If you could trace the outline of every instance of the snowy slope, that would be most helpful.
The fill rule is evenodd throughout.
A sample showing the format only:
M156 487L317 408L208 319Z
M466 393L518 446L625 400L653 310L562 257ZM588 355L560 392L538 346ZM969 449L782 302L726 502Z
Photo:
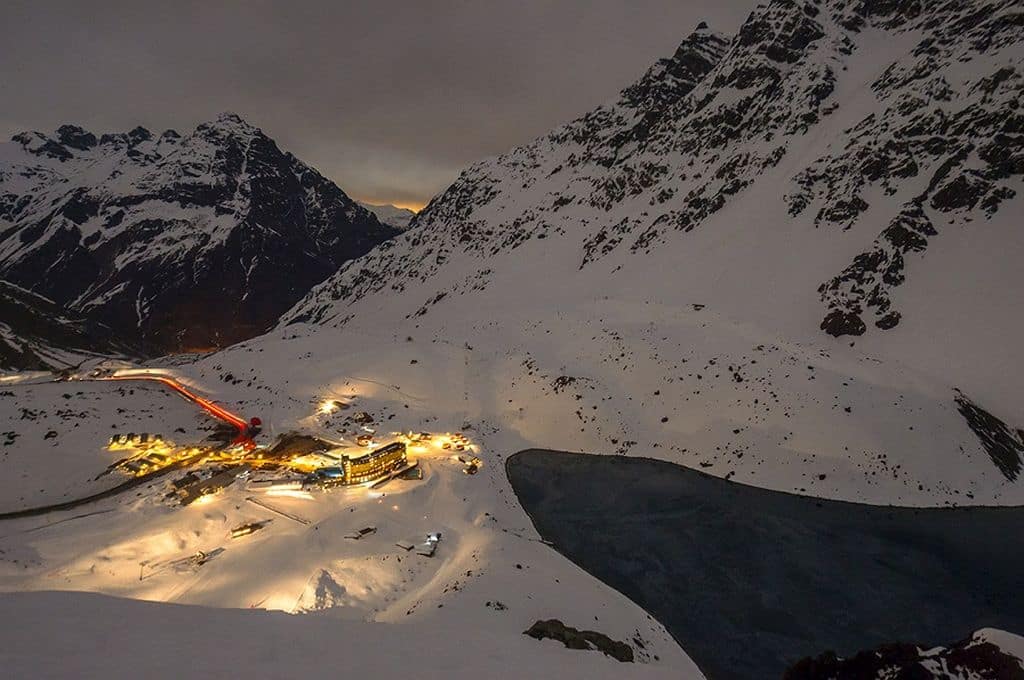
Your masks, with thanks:
M403 231L409 227L411 220L417 215L413 211L387 204L383 205L378 205L360 202L362 206L374 214L381 222L398 230Z
M486 461L478 474L467 476L447 452L420 454L423 481L395 481L379 491L357 487L326 492L266 491L250 480L240 481L217 495L183 508L166 498L173 477L71 511L0 521L0 591L74 590L197 607L171 608L47 593L0 598L4 617L63 641L40 671L57 673L59 668L106 669L123 678L163 658L162 652L135 650L148 660L135 667L124 654L136 645L136 629L158 637L162 648L188 647L200 673L218 676L223 652L254 677L278 677L288 669L327 672L345 658L347 668L378 668L384 677L397 677L417 664L417 677L536 677L541 668L563 668L565 677L701 678L701 674L663 628L628 599L602 585L538 541L508 486L499 458L481 446L474 451ZM0 512L84 495L117 480L94 479L118 454L102 449L107 433L127 429L152 431L163 424L176 440L187 443L201 425L185 402L151 387L74 380L67 383L8 383L0 408L2 431L18 433L0 460ZM266 416L271 432L290 426L337 439L349 435L342 413L324 414L317 408L324 397L342 399L373 414L381 430L411 428L445 431L451 414L418 401L412 393L360 380L324 384L311 362L299 362L294 378L257 376L247 365L217 364L189 375L165 368L234 410ZM553 618L601 632L634 647L635 663L624 664L595 652L580 652L522 635L536 620ZM24 609L72 610L86 605L93 625L70 637L60 630L65 617L38 619ZM434 557L420 556L395 545L438 530L443 538ZM0 655L12 668L27 663L25 648L8 636ZM267 520L271 524L255 535L232 541L229 530L244 523ZM104 640L118 640L109 653L68 654L80 644L93 651ZM269 647L264 635L306 642ZM377 531L357 541L345 537L368 525ZM289 618L246 610L276 610L309 616ZM178 668L155 668L156 677L177 677ZM199 550L211 557L199 567L189 560ZM24 423L15 404L29 408L33 418ZM214 648L195 642L193 635L218 642ZM484 432L466 431L474 440Z
M555 668L560 677L616 680L624 677L644 679L700 677L681 669L636 664L627 670L597 654L574 652L552 642L538 643L520 634L508 635L477 620L452 621L447 624L417 622L398 626L351 622L326 613L295 617L278 612L214 609L153 604L78 593L32 593L0 596L0 616L21 624L10 633L0 657L12 677L55 678L180 678L184 673L193 678L246 677L254 680L307 677L371 677L383 680L466 678L504 678L530 680L549 676ZM57 609L68 612L56 620L49 614ZM101 630L110 649L94 634ZM104 653L93 654L98 645Z
M1007 402L1022 395L1019 379L1005 370L1016 358L1005 338L1019 331L1020 285L1015 266L1022 249L1017 191L1021 173L1021 36L1019 8L1007 1L932 3L926 11L887 3L830 3L820 8L779 1L757 11L732 40L701 29L685 41L673 59L657 65L617 100L528 145L473 166L418 216L415 230L347 267L288 317L312 320L348 314L347 306L367 295L417 289L406 301L416 308L443 289L439 270L459 271L462 289L493 281L495 256L538 257L522 249L527 242L544 239L542 259L551 277L592 277L609 293L637 277L652 291L684 290L734 317L796 339L820 339L819 325L832 332L862 333L860 347L914 363L941 379ZM951 366L947 358L969 350L986 360ZM957 333L943 333L955 313Z
M648 453L759 485L881 504L1019 503L1024 390L1015 344L1007 340L1020 333L1021 175L1022 13L1011 2L887 3L835 2L817 6L782 1L758 9L731 39L701 27L614 101L524 147L473 166L417 216L412 229L344 267L285 316L277 334L307 337L313 357L319 345L364 352L363 332L404 338L475 348L465 354L486 366L487 382L470 387L475 410L505 427L521 427L512 402L533 410L526 440L550 448ZM543 441L538 417L559 423L555 441ZM966 418L966 399L993 418ZM577 379L572 388L556 389L562 377Z
M67 124L51 135L34 132L21 133L0 147L0 277L50 299L71 312L110 326L131 342L143 342L165 351L222 345L263 332L286 309L346 260L362 254L394 233L317 172L278 147L264 133L233 114L224 114L183 137L170 129L157 137L141 127L128 133L97 135Z

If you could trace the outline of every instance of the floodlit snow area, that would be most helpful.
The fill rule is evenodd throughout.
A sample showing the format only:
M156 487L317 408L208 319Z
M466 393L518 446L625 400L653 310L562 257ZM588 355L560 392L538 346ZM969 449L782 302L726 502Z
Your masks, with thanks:
M795 342L723 316L712 307L654 296L644 297L621 287L613 300L570 290L571 280L548 289L539 277L533 291L528 278L515 289L516 303L488 291L439 303L438 310L405 327L414 335L389 338L358 329L381 327L388 315L401 318L403 309L382 308L337 331L321 327L314 332L299 324L280 329L295 339L258 342L265 352L288 351L291 386L306 369L302 357L320 357L308 370L315 376L329 374L328 363L338 360L340 373L400 387L401 393L371 382L366 389L398 413L429 420L448 404L453 418L473 424L486 448L499 456L530 446L648 456L672 461L745 483L784 491L879 504L934 506L958 504L1020 504L1024 498L1023 488L997 469L957 408L952 388L903 363L828 341ZM476 321L471 317L474 309L501 310L499 321ZM223 355L225 371L232 359L242 348Z
M6 591L70 590L204 607L326 613L299 625L312 636L326 634L326 618L346 655L362 653L362 636L375 639L388 669L406 657L375 637L390 629L410 644L434 648L438 638L448 638L453 656L529 678L521 657L547 658L568 674L617 677L619 663L600 654L581 654L521 635L535 620L553 618L631 643L639 657L629 673L698 674L664 629L633 604L543 545L508 485L503 463L510 453L534 446L658 457L749 484L824 497L899 505L1020 504L1021 489L1000 473L956 409L951 390L894 361L866 356L847 346L789 342L695 304L633 298L627 289L613 300L583 295L570 283L545 295L542 282L517 289L516 306L488 290L400 325L402 332L373 331L403 314L385 305L343 328L295 324L190 364L180 362L157 369L241 416L262 418L261 445L294 430L352 447L353 433L371 431L375 447L407 432L463 433L482 466L471 476L453 451L433 444L409 447L424 479L395 479L382 487L266 488L261 470L185 507L169 497L178 471L121 495L67 511L0 523L0 588ZM3 465L71 492L96 486L91 480L116 454L101 450L112 429L154 430L202 417L194 405L147 383L72 382L8 386L18 397L4 400L7 426L25 430L8 449ZM104 389L106 398L61 431L57 448L43 435L63 422L54 407L31 406L31 399L64 402L63 393L90 395ZM226 617L256 631L284 628L287 619L200 609L179 615L204 627ZM4 510L32 505L13 474L5 474ZM144 621L155 609L96 599L100 612L124 610ZM442 537L432 558L416 549L433 532ZM21 427L17 415L23 398L39 419ZM476 321L472 310L502 309L500 321ZM231 539L232 529L264 522L257 532ZM353 413L370 414L373 426L352 426ZM24 600L5 599L0 607L9 612ZM44 456L58 452L64 462L55 468ZM191 633L168 633L179 642Z
M52 382L52 376L33 375L31 383L0 382L0 513L62 502L107 489L114 481L106 470L121 457L107 448L110 437L131 432L160 434L170 440L198 440L210 423L186 403L165 391L147 384L88 382Z
M38 593L0 596L0 617L25 623L0 651L4 667L57 675L135 677L140 673L177 678L181 666L169 662L184 649L203 666L200 677L224 675L227 661L257 678L332 668L342 659L349 669L372 669L383 677L399 677L412 664L425 664L422 677L481 676L536 677L542 668L564 667L567 677L622 677L622 664L599 653L583 654L549 641L537 641L521 634L539 619L557 618L578 628L598 630L635 648L630 677L702 677L690 660L659 624L633 603L586 574L540 542L509 488L499 456L483 440L509 446L523 440L481 420L465 384L464 349L424 344L420 362L437 366L434 380L386 369L388 353L403 364L414 342L374 351L341 356L331 366L303 360L309 342L269 341L263 351L243 347L188 365L136 373L169 375L234 412L264 419L263 445L284 431L297 430L352 446L344 418L361 411L373 416L374 447L392 440L392 432L435 432L433 440L410 446L409 455L423 471L422 479L395 479L380 487L299 488L296 484L263 485L270 474L259 468L219 491L183 506L174 495L174 481L188 473L179 469L122 493L71 509L0 521L0 591L89 591L109 596L202 607L174 608L73 594ZM157 425L192 425L188 435L177 433L177 444L191 445L210 425L196 406L152 383L83 381L9 385L18 401L4 400L4 423L20 432L4 460L3 512L85 496L126 478L117 469L96 482L92 480L120 455L104 448L112 428L157 431ZM84 402L70 427L45 399L61 405L67 392ZM111 655L76 655L98 629L111 642ZM31 496L18 480L18 471L35 485L40 478L62 493ZM145 639L160 648L139 665L125 656ZM257 356L298 351L259 372ZM31 640L49 640L51 664L38 665L39 646ZM58 620L29 613L53 607L68 609ZM34 409L36 420L20 425L20 405ZM466 473L469 455L481 459L475 475ZM233 530L256 524L259 529L232 539ZM43 432L59 428L59 448ZM225 610L278 610L294 616ZM439 536L432 557L428 555L431 535ZM89 624L74 623L86 611Z

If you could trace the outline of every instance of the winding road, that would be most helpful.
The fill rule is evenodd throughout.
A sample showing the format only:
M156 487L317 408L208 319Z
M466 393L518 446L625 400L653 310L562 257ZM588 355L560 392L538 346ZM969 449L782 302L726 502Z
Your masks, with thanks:
M116 375L104 378L101 380L132 381L147 381L160 383L199 406L210 415L231 425L239 430L240 437L246 437L249 431L249 423L243 418L229 411L209 400L197 395L172 377L158 374L129 374L127 375Z
M156 382L179 394L187 400L197 405L209 415L234 427L238 432L238 436L232 443L252 443L250 424L246 420L209 400L193 392L172 377L158 374L129 374L90 379L98 381L141 381ZM180 460L150 473L129 479L109 489L76 499L59 503L4 513L0 513L0 521L36 516L70 509L111 497L151 481L172 471L183 468L194 461L198 455Z

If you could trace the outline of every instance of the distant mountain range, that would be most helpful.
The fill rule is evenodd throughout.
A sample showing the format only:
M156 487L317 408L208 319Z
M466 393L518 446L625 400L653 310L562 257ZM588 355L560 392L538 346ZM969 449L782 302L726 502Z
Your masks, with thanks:
M381 222L402 231L408 228L416 213L411 210L391 205L378 205L362 202L359 204L376 215Z
M346 261L359 256L397 233L308 165L280 149L271 138L236 115L227 113L183 136L170 129L158 135L140 127L126 133L98 135L68 124L49 134L25 131L0 147L0 278L55 304L66 313L113 330L125 343L149 354L219 347L256 335L273 325L278 316ZM5 332L16 338L22 329L11 327Z

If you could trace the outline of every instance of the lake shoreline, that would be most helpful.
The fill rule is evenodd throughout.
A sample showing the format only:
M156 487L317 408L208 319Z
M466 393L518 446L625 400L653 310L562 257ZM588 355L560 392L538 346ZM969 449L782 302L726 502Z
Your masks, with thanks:
M951 643L986 625L1016 632L1024 631L1024 612L1012 608L1021 583L1013 565L1024 564L1024 550L1012 542L1024 516L1024 508L969 506L938 508L877 506L805 496L747 486L660 460L528 449L505 460L510 483L538 533L560 554L637 603L657 619L711 679L778 677L794 661L832 649L844 655L889 642Z

